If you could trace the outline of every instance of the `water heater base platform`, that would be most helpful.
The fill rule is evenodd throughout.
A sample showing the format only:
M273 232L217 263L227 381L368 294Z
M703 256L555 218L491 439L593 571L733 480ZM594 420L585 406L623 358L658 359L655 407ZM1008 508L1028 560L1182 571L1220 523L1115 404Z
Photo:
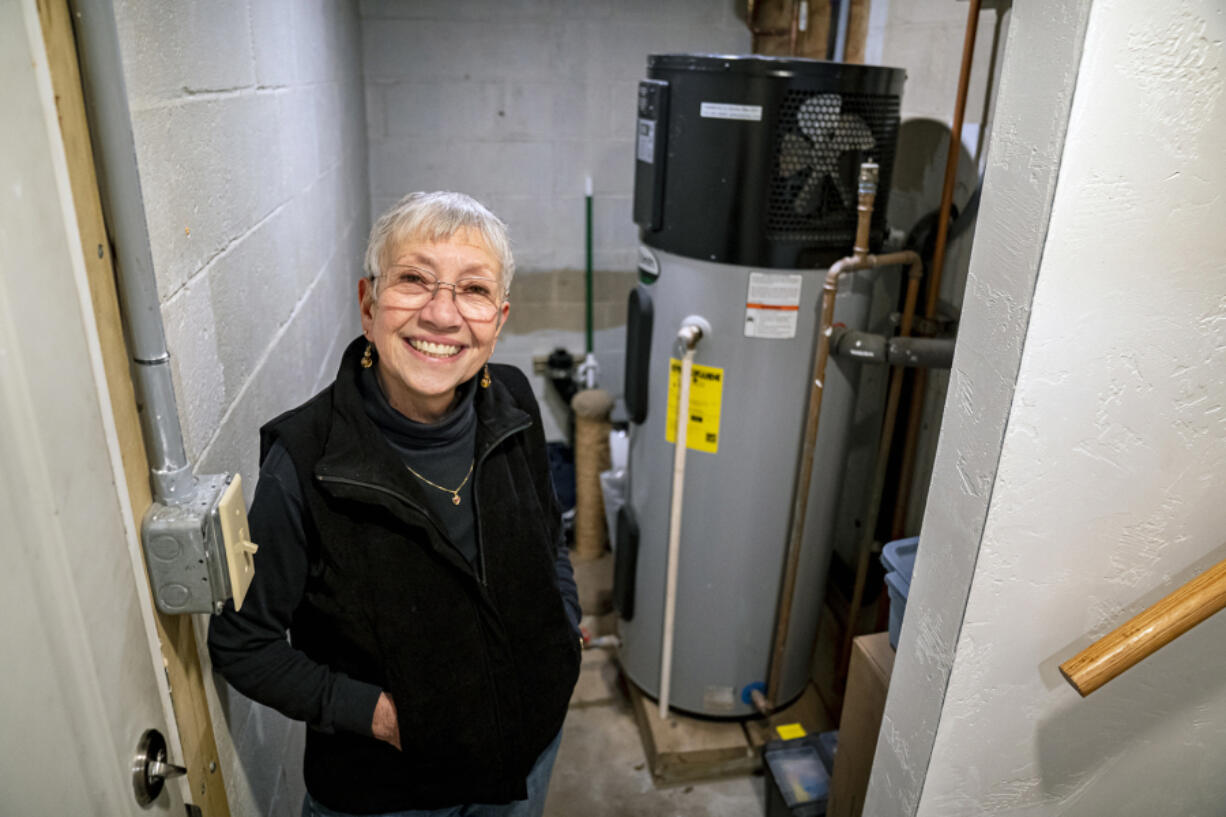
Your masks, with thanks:
M768 718L758 718L740 721L720 721L695 718L673 712L667 721L660 717L658 704L626 678L626 685L651 773L656 784L663 785L755 773L761 768L761 747L767 741L780 739L777 727L798 724L809 735L834 728L811 682L792 705Z

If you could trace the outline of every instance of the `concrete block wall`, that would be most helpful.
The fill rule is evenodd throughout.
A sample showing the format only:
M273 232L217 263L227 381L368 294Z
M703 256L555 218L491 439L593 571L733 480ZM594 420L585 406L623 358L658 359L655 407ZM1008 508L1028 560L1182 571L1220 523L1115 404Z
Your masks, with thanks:
M602 367L601 386L620 393L626 297L636 264L637 230L631 219L636 93L649 53L695 51L748 53L750 34L725 0L571 0L459 0L364 0L360 3L366 83L372 211L379 213L407 191L456 188L483 200L510 225L519 270L512 292L512 314L494 358L531 371L531 358L556 346L583 352L584 185L587 175L593 179L594 266L597 271L596 352ZM547 417L547 434L559 436L558 426ZM534 377L534 385L543 395L544 381Z
M258 470L258 429L263 422L306 399L332 378L342 348L357 333L356 284L370 221L360 34L356 5L325 0L175 0L171 2L117 2L116 10L151 243L188 454L200 473L239 472L250 501ZM301 767L302 727L220 685L208 689L232 814L297 815L302 800Z

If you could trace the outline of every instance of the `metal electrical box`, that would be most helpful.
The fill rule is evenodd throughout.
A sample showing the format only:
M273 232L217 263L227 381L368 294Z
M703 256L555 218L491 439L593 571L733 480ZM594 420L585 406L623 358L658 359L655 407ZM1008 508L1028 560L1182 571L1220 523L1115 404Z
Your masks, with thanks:
M141 529L146 563L156 605L163 613L218 613L227 599L232 598L239 609L254 575L254 555L259 548L250 539L240 475L201 476L191 502L182 504L155 504L145 516Z

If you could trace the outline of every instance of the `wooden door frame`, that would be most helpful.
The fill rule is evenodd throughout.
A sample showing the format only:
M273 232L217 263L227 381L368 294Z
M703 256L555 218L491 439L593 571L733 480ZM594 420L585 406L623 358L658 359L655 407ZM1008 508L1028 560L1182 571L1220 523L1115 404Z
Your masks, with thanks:
M119 306L110 240L106 232L85 108L74 32L67 0L36 0L53 87L97 331L132 517L139 524L152 502L148 463L129 366L129 358ZM196 636L190 615L166 615L155 609L151 593L146 597L155 623L178 734L170 736L172 749L179 744L179 762L188 769L189 801L199 807L203 817L229 817L230 812L209 709ZM147 574L138 579L147 586Z

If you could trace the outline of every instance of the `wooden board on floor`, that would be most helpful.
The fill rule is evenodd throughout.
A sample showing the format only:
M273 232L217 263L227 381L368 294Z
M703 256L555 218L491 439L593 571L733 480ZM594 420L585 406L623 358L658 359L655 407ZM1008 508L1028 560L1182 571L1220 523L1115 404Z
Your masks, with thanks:
M770 717L746 721L744 727L749 743L757 749L768 741L781 739L775 728L786 725L799 724L807 735L815 735L836 727L829 717L814 685L809 683L800 697L787 708L776 713Z
M750 745L740 721L711 721L685 717L674 713L666 720L660 717L657 703L648 698L632 684L628 683L629 694L639 727L650 770L658 783L679 783L702 779L753 773L760 765L759 752Z

